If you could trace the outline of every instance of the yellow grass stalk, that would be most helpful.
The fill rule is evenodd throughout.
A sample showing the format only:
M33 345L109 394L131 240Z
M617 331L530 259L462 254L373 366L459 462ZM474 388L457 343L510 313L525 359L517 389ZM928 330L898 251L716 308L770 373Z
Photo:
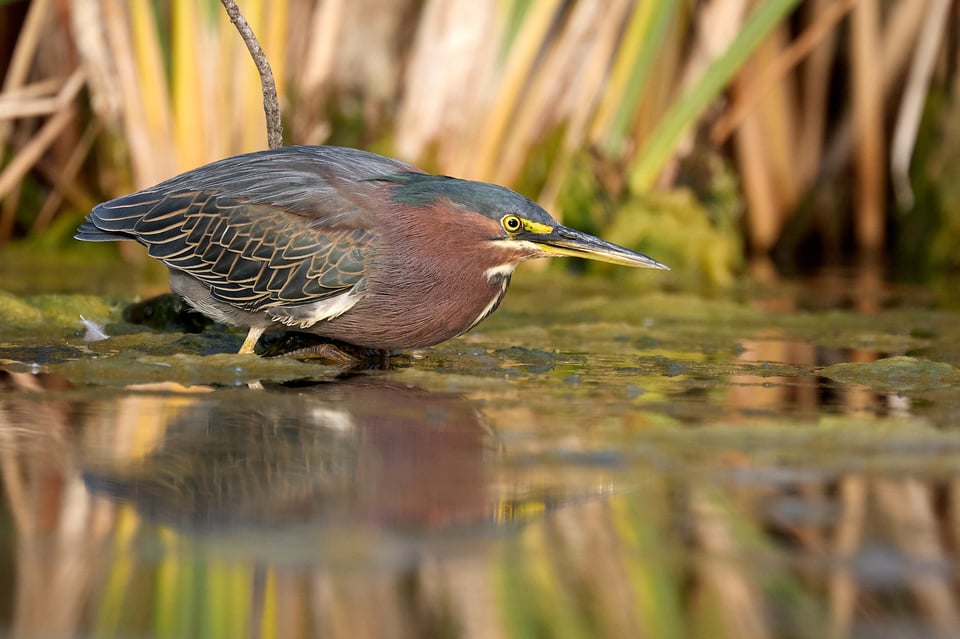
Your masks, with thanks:
M138 78L126 11L128 5L120 0L102 0L102 13L105 31L112 55L115 79L121 98L122 138L128 154L132 171L133 184L122 187L144 188L169 175L165 173L159 160L163 157L163 152L153 148L146 120L139 77ZM116 131L117 123L112 121L104 121L105 126Z
M575 84L568 90L578 98L574 101L558 156L553 161L547 181L538 198L538 202L547 209L559 215L563 212L556 210L556 200L572 165L575 154L588 143L589 127L602 102L609 69L617 49L620 31L631 8L631 0L611 0L606 5L601 21L597 28L594 44L589 50L589 57Z
M336 52L336 43L342 27L345 0L331 0L318 3L314 9L310 27L313 37L307 39L306 50L298 65L300 72L295 78L300 91L307 94L315 93L328 83L333 69Z
M880 31L880 8L877 0L860 0L852 14L851 47L853 82L853 110L856 135L857 207L855 219L856 236L859 248L868 254L878 254L882 247L884 239L884 216L885 188L884 169L883 92L880 78L882 71L879 66L881 60Z
M235 40L239 37L224 15L216 14L205 32L204 46L207 58L202 67L202 105L204 109L203 119L204 125L209 130L210 140L210 156L221 157L229 156L236 143L235 135L236 123L241 119L237 112L241 107L240 81L245 75L237 68L245 62L249 62L249 56L240 56Z
M589 97L581 94L571 95L570 88L583 73L585 51L589 51L595 41L598 24L608 10L608 6L589 3L579 3L573 9L562 32L548 45L542 61L533 73L523 97L508 128L508 133L499 162L494 168L491 180L501 184L512 184L516 183L533 148L543 137L548 129L559 123L571 110L573 102L580 100L590 103Z
M287 35L291 28L299 25L290 22L290 13L289 2L271 2L264 10L266 14L261 43L264 52L271 64L272 69L276 79L278 99L282 109L284 105L287 93L287 84L284 80L287 76L287 52L286 47ZM262 93L261 95L261 110L262 108Z
M162 50L153 13L156 4L150 0L131 0L127 3L130 16L130 26L134 49L136 81L143 120L144 134L149 141L153 178L159 180L173 175L176 171L175 150L171 145L173 129L170 97Z
M683 81L678 79L689 69L686 42L687 32L693 25L693 14L682 6L670 16L664 16L663 30L655 55L655 60L646 77L644 90L637 103L632 117L629 121L627 147L629 151L634 151L648 137L652 134L664 114L683 87Z
M639 7L632 7L626 31L616 53L616 61L611 71L609 80L605 89L605 98L599 106L591 131L590 139L594 142L604 141L607 148L613 145L608 136L617 110L622 103L632 67L641 46L641 39L649 20L651 2L642 2Z
M201 49L202 32L206 25L196 0L172 0L171 38L172 44L172 88L174 123L174 137L178 153L178 170L184 170L201 165L208 159L206 152L208 135L203 116L205 92L199 67L209 60L210 51Z
M636 107L641 102L648 86L647 80L653 67L651 53L663 39L668 30L667 26L675 16L676 4L659 0L650 0L638 4L634 8L618 51L609 83L591 132L591 139L600 145L605 152L612 155L621 155L626 149L626 138L637 111Z
M309 13L305 12L305 6L296 6L290 24L308 24L308 37L304 38L298 28L290 31L290 45L286 53L297 63L290 71L289 79L291 86L296 88L296 108L288 114L289 129L292 140L299 144L320 144L326 141L330 133L330 125L321 106L333 72L338 36L342 29L346 0L327 0L309 8ZM284 84L282 74L277 74L278 84Z
M483 124L478 130L479 136L474 142L473 156L463 177L488 181L493 174L505 141L505 136L529 78L544 41L561 5L560 0L541 0L530 7L519 32L508 54L503 73L498 83L496 96L491 111Z
M163 638L186 636L190 630L189 624L183 622L190 619L192 610L190 606L185 604L185 600L193 595L193 581L188 558L184 558L185 552L181 545L179 536L170 529L163 529L157 532L163 549L161 559L157 562L154 588L153 615L153 629L155 636Z
M400 157L412 161L421 160L428 151L435 151L441 169L455 175L465 175L473 159L474 147L479 143L478 132L482 128L495 96L496 64L504 30L503 13L496 4L466 0L432 0L427 3L423 10L410 56L395 125L395 150ZM438 61L442 61L444 73L437 73Z
M81 65L85 72L90 101L93 111L99 119L109 122L115 122L119 116L122 108L121 99L115 83L115 64L111 57L110 47L103 31L105 21L100 2L77 2L72 5L69 13L71 32L80 60Z

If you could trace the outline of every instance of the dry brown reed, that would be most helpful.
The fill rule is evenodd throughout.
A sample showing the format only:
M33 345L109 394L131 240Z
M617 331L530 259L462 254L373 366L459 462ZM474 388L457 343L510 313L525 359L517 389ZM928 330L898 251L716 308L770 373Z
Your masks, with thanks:
M626 177L651 160L643 146L685 96L702 88L704 70L736 46L746 21L769 6L737 0L696 3L613 1L475 3L465 0L329 2L302 0L267 5L260 0L239 2L275 70L289 143L344 142L374 147L441 172L517 186L553 209L568 181L584 167L574 157L594 157L596 171L612 166ZM8 158L0 179L0 241L48 226L61 205L75 214L82 204L152 183L216 158L266 147L258 78L248 55L225 15L193 1L95 0L65 4L55 13L49 0L34 0L23 19L0 92L0 145ZM781 6L793 7L753 51L720 100L706 92L663 157L652 165L660 186L670 186L682 157L703 152L690 133L712 123L712 148L725 153L729 137L748 213L744 226L752 251L765 256L782 237L800 202L821 183L853 171L856 203L851 227L860 251L873 254L883 248L888 208L886 168L892 166L898 193L910 193L906 179L924 97L949 78L932 70L955 36L944 27L950 3L945 0L786 0ZM24 213L23 187L43 193L46 203L31 213ZM51 59L39 45L54 40L70 54ZM912 68L904 100L895 91ZM632 182L623 177L606 185L625 190ZM62 79L82 77L84 93ZM52 149L70 141L75 148L50 154ZM632 180L633 188L649 188L646 178Z

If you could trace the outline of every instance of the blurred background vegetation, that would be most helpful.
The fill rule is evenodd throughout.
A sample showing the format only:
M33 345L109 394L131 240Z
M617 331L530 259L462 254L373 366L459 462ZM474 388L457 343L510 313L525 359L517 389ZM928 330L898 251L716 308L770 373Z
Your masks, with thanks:
M960 268L960 46L957 3L946 0L316 0L240 0L239 6L259 37L278 79L286 144L338 144L361 147L413 162L428 170L512 186L569 223L648 252L710 288L725 288L746 264L763 274L804 272L824 266L881 261L900 276L925 277ZM210 160L267 147L259 79L247 51L217 0L0 0L0 244L39 238L63 249L80 218L96 202L150 185Z

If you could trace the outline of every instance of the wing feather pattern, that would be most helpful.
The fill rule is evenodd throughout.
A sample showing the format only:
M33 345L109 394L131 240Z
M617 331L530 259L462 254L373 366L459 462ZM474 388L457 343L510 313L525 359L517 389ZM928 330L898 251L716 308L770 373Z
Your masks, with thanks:
M132 239L146 245L151 256L209 286L214 297L244 310L270 312L283 321L283 308L307 305L363 288L364 269L370 246L377 236L366 218L375 189L369 182L399 173L420 171L409 165L358 150L333 147L285 147L281 149L238 156L210 164L152 187L96 206L78 232L78 239L97 241Z

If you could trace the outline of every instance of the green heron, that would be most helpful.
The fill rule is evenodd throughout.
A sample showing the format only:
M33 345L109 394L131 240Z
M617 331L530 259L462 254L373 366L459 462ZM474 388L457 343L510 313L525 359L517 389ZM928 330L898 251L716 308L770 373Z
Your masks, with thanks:
M94 206L75 238L90 241L136 240L147 247L149 255L169 267L171 288L199 312L219 322L249 329L240 353L251 353L263 331L286 327L362 347L396 349L431 346L468 331L497 309L517 264L538 257L575 256L630 266L667 269L665 265L641 254L559 224L537 204L508 189L490 184L428 174L408 164L364 151L332 146L293 146L235 156L205 165L146 189Z

